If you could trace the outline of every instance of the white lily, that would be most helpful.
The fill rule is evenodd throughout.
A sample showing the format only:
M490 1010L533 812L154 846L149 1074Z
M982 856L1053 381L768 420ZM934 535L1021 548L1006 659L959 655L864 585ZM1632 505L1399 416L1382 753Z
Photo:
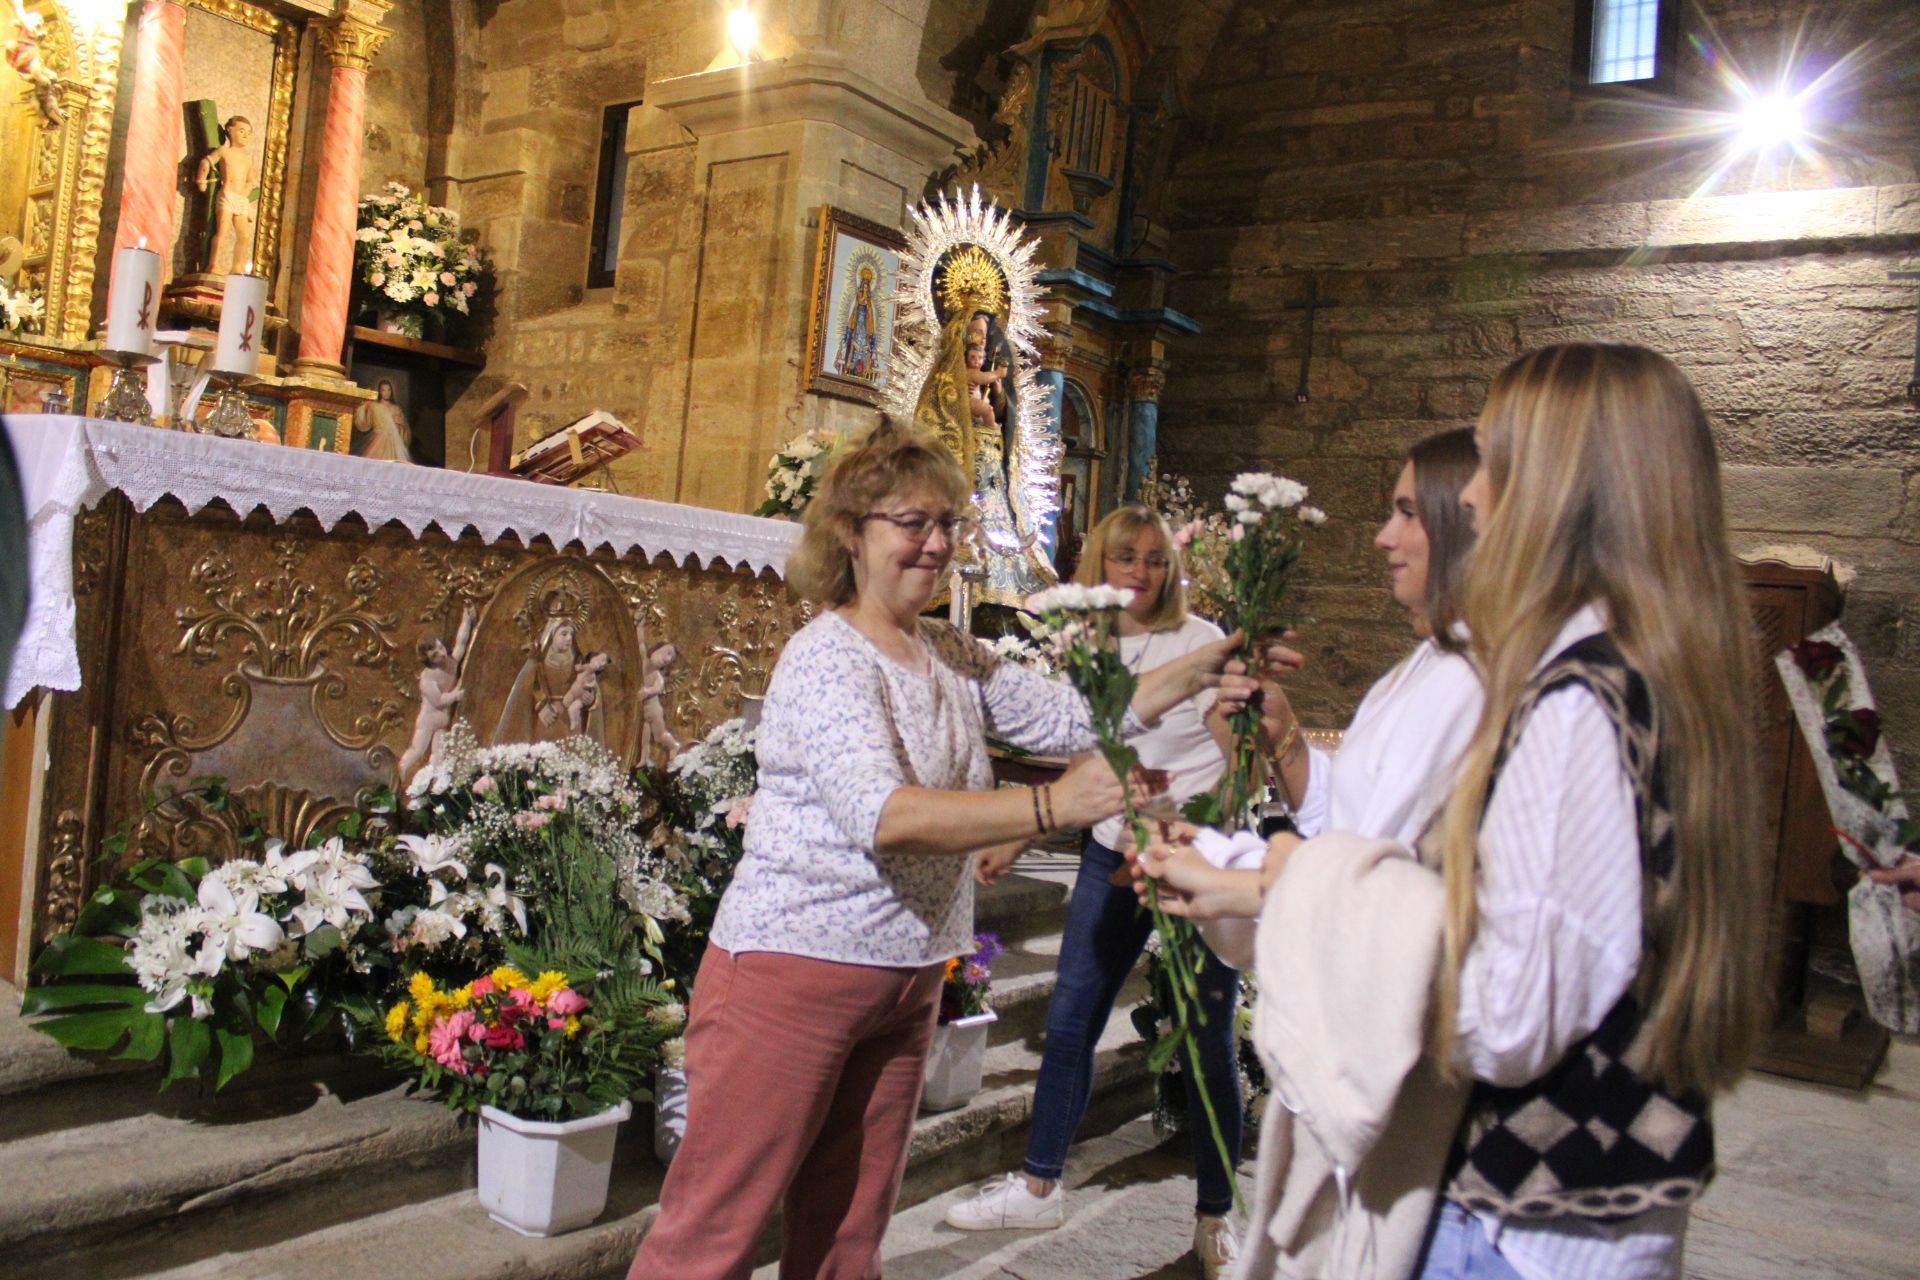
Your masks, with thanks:
M525 934L527 930L527 915L524 901L508 889L506 871L499 864L487 863L484 869L484 898L490 905L511 915L521 933Z
M407 849L419 874L430 877L444 870L451 870L461 879L467 879L466 863L461 856L464 852L464 842L457 837L448 837L437 834L422 835L404 835L397 842Z
M247 888L238 893L221 877L210 874L200 880L197 896L204 915L203 928L207 936L201 953L215 952L220 960L243 961L255 951L273 951L284 939L284 930L272 917L257 910L258 895ZM212 972L217 974L220 964L214 961Z

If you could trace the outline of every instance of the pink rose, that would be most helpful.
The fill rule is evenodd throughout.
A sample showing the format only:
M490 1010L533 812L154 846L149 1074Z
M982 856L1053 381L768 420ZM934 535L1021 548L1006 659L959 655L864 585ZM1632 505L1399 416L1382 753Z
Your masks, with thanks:
M423 302L430 307L439 305L440 297L437 292L428 292L423 295Z
M567 801L564 796L556 794L546 794L537 798L533 803L532 807L536 810L556 811L566 808Z
M547 1000L547 1008L550 1013L563 1017L580 1014L590 1005L587 999L571 988L559 988Z
M1203 529L1202 521L1193 520L1180 527L1174 534L1174 541L1177 548L1185 549Z
M387 266L396 267L402 265L403 260L402 256L397 252L390 252L385 255L384 260Z
M473 998L478 999L486 995L491 994L496 990L492 977L488 975L475 980L471 985L471 994Z
M465 282L461 287L464 294L470 297L476 292L476 285L472 282Z
M752 805L752 796L746 796L735 800L727 810L724 818L725 824L729 829L740 829L748 819Z
M442 284L448 286L454 286L457 282L456 278L452 272L443 271L440 275L439 279Z
M550 822L552 815L548 812L522 812L514 815L513 822L521 831L530 833L544 827Z
M369 278L369 284L373 287L378 288L384 285L386 278L385 273L381 272L375 272Z
M474 781L471 788L476 795L485 795L495 790L497 786L496 780L489 774L481 776Z
M390 219L383 217L375 219L374 225L379 229L383 230L390 229L392 224Z
M463 1052L463 1043L475 1025L475 1017L471 1010L461 1010L434 1026L429 1033L429 1054L441 1065L460 1074L470 1074Z

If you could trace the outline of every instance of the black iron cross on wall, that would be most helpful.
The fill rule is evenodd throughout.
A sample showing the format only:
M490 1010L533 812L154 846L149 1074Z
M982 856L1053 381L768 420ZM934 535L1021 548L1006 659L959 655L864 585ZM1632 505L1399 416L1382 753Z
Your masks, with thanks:
M1914 366L1906 391L1910 399L1920 402L1920 303L1917 303ZM1920 271L1897 271L1888 273L1888 278L1892 281L1913 281L1920 282Z

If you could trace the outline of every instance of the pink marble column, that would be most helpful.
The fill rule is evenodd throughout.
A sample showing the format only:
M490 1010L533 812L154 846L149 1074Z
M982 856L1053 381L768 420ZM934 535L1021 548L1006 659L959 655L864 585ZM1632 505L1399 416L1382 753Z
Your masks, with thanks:
M167 258L175 235L176 166L182 153L183 131L181 111L184 88L185 6L177 0L144 0L139 23L135 70L124 154L115 249L136 245L144 238L147 247Z
M352 18L343 18L323 31L322 39L332 64L300 315L300 340L296 367L311 372L339 372L345 337L354 258L354 244L361 173L367 68L388 32Z

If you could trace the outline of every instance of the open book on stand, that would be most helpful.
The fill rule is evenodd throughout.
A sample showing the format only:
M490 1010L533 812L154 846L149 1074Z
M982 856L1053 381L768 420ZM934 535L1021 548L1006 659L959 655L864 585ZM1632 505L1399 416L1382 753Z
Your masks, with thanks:
M640 446L641 439L618 419L605 411L597 410L531 444L512 458L512 473L543 483L558 485L570 485Z

